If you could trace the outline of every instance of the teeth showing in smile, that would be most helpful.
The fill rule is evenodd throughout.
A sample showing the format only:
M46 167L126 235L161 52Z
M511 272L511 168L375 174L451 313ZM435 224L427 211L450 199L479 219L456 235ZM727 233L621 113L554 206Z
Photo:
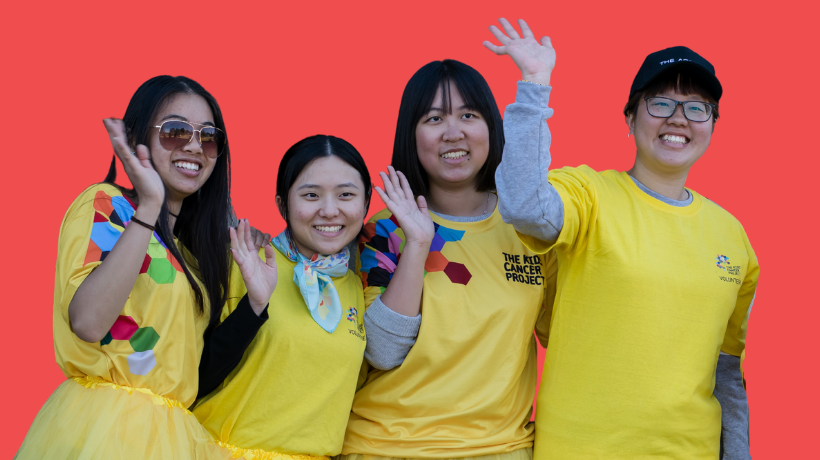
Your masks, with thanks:
M337 232L341 230L343 226L341 225L335 225L333 226L313 226L319 231L325 233L333 233Z
M201 168L198 164L179 161L177 162L173 162L174 166L181 168L190 170L197 171Z
M441 155L442 158L451 159L455 159L460 158L466 155L467 155L468 152L461 150L463 151L452 152Z
M685 144L689 142L688 141L684 136L670 135L666 134L668 135L663 135L662 134L661 139L671 143Z

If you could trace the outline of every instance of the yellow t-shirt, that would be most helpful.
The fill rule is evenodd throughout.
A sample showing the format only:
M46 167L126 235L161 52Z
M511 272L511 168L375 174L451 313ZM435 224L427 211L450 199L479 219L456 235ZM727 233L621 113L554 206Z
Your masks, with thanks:
M141 271L119 317L101 342L89 343L78 338L71 330L68 307L76 291L88 275L98 266L112 248L134 212L134 205L119 190L109 184L97 184L86 189L72 204L65 216L60 230L55 283L53 326L56 360L66 376L97 378L120 385L149 389L156 394L179 401L185 408L194 402L198 386L198 367L203 346L203 333L208 323L208 313L200 314L191 288L180 266L156 235L152 237Z
M532 446L534 428L530 421L536 382L536 346L533 332L539 317L548 318L552 300L547 286L554 286L555 261L526 249L518 239L512 226L504 223L496 209L489 218L478 222L455 222L433 215L437 231L426 262L422 298L422 320L416 342L400 366L387 372L366 366L366 380L354 399L343 452L393 457L436 458L468 457L502 453ZM404 241L404 235L389 211L383 209L366 224L359 266L365 287L365 304L371 304L389 282Z
M743 352L748 318L759 272L758 261L740 222L720 207L690 189L694 201L686 207L676 207L659 201L640 190L626 173L611 171L599 173L585 166L550 171L550 181L564 201L564 225L557 242L552 245L524 235L518 235L531 249L540 252L554 247L558 257L558 285L536 416L535 459L634 459L639 458L716 459L719 449L721 408L713 394L716 366L720 350L738 357Z
M343 308L343 316L336 330L331 334L322 329L313 319L293 278L293 263L275 249L278 272L278 282L268 308L269 317L247 349L240 363L217 390L198 402L194 414L217 440L229 445L238 453L248 450L259 450L284 454L337 455L341 452L344 433L363 358L366 341L362 317L364 309L361 280L351 271L333 281ZM223 321L234 309L247 292L238 267L232 268L232 292L222 314Z

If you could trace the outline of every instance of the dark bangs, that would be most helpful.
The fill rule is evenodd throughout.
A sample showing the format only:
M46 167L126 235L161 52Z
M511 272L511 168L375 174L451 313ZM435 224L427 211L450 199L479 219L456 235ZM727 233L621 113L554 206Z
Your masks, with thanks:
M676 72L669 72L659 76L647 86L644 90L636 92L628 101L624 109L624 115L628 117L636 112L638 105L643 101L645 97L652 97L668 91L674 91L686 96L691 95L697 95L701 96L708 102L715 105L712 114L712 118L713 124L719 117L719 109L717 100L694 78L690 75Z
M487 124L489 133L489 150L487 159L476 177L476 191L495 190L495 171L501 160L504 144L502 119L496 103L488 84L481 74L471 67L458 61L448 59L441 61L435 61L425 65L416 72L407 83L402 96L397 123L392 160L392 165L395 169L404 173L415 195L427 195L429 186L428 178L419 161L418 156L415 131L419 120L429 112L439 89L442 89L443 108L449 115L453 110L449 84L452 82L468 109L479 113Z

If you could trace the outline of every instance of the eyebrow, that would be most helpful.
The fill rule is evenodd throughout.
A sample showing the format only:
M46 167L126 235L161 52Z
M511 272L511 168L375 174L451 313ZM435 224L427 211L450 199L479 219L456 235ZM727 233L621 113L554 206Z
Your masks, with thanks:
M173 118L179 119L187 122L188 120L186 117L174 114L169 114L161 119L160 122ZM200 124L203 125L214 126L216 125L212 122L208 121L205 122Z
M307 183L309 184L304 184L298 187L297 190L299 190L309 188L321 188L321 186L316 184L311 184ZM358 189L358 187L353 183L349 182L347 183L339 184L334 187L337 188L343 188L350 187Z

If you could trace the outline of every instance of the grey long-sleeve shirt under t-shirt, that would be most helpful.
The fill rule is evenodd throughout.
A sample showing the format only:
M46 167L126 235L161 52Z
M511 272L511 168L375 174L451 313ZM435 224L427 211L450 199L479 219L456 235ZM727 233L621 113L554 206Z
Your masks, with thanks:
M562 229L564 220L564 209L561 197L549 182L551 133L545 120L553 116L553 109L549 108L550 87L527 82L518 82L516 102L506 107L504 130L507 141L504 151L503 159L496 172L496 185L499 196L499 210L505 222L512 224L518 232L549 242L556 242ZM722 413L721 460L750 459L748 433L748 404L742 381L739 358L721 352L716 369L716 381L714 393L721 405ZM635 183L645 193L672 206L689 206L692 201L691 192L686 200L672 200L659 194L632 178ZM513 119L541 120L536 130L533 125L519 126L507 121Z

